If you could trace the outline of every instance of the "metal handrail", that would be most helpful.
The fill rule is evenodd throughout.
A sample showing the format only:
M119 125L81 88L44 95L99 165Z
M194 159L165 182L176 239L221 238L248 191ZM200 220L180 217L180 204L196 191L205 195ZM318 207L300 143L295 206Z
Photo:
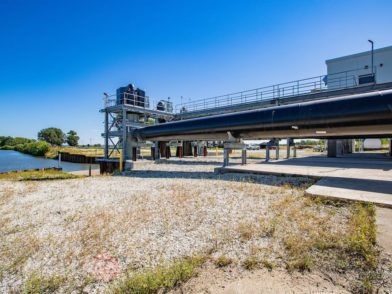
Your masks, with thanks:
M217 96L183 103L176 106L175 112L178 113L208 110L221 107L226 107L234 105L253 103L261 101L265 101L292 97L324 91L336 90L355 87L358 85L356 73L360 70L363 71L363 69L357 69L328 75L319 76L272 85L254 89Z
M358 86L358 72L366 70L371 72L371 69L364 69L360 69L345 71L333 74L317 76L309 78L282 83L272 85L243 91L196 100L179 104L175 106L174 114L197 111L210 110L215 108L226 107L243 104L255 103L263 101L278 100L297 96L322 92L352 88ZM104 106L108 107L120 104L129 105L145 109L156 110L158 101L150 100L149 96L141 96L131 93L123 93L123 98L116 95L106 95L104 99Z

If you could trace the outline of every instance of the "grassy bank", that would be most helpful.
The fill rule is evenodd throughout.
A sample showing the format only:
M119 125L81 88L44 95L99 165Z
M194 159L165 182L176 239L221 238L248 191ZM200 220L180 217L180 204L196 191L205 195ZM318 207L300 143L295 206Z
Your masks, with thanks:
M27 154L29 154L35 156L45 156L46 153L50 150L51 146L49 143L41 141L36 141L32 142L19 144L13 146L11 145L5 145L1 147L0 146L0 150L13 150Z
M35 170L33 171L28 171L14 172L4 173L0 174L0 179L4 179L22 181L36 181L51 180L68 179L79 178L80 176L68 173L58 170Z

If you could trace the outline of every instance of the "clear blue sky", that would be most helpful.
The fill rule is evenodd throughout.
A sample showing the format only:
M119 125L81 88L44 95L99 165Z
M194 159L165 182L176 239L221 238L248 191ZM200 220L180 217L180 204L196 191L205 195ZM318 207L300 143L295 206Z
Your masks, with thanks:
M103 129L103 116L98 112L102 104L102 92L114 93L116 88L131 82L145 90L149 96L155 99L171 97L175 103L182 96L195 99L323 74L326 70L325 59L369 50L368 38L372 38L377 48L392 45L392 0L314 1L245 1L202 1L141 1L0 0L0 135L24 136L34 138L40 129L51 126L59 127L66 131L74 129L81 135L81 143L102 142L100 135Z

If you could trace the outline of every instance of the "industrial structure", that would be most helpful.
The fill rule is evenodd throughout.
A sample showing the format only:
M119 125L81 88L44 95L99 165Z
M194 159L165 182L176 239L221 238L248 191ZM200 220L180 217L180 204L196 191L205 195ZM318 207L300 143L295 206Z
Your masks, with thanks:
M195 101L178 105L174 108L169 100L152 101L144 92L131 84L118 89L116 95L105 95L105 106L101 111L105 116L104 130L105 146L104 158L102 164L119 161L112 156L121 149L126 168L131 168L132 164L140 155L140 147L151 147L151 157L158 160L161 156L170 157L170 146L177 146L176 156L206 154L206 141L224 141L224 166L229 163L229 149L242 149L242 163L246 163L246 149L243 139L268 139L266 160L269 160L269 148L275 145L279 157L279 139L287 139L287 158L292 147L295 153L294 138L319 138L328 139L328 156L336 156L344 152L351 152L351 138L369 138L392 137L392 46L377 50L326 61L328 69L327 75L289 82Z

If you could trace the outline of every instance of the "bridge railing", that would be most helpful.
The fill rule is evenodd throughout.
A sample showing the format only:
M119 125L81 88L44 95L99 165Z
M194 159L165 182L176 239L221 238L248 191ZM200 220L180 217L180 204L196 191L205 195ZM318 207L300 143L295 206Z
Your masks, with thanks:
M273 85L249 90L222 95L204 99L197 100L180 104L176 106L175 111L177 113L208 110L216 108L232 106L242 104L252 103L277 99L281 99L320 92L334 90L356 87L358 84L356 70L354 71L347 71L334 74L318 76L310 78L283 83Z

